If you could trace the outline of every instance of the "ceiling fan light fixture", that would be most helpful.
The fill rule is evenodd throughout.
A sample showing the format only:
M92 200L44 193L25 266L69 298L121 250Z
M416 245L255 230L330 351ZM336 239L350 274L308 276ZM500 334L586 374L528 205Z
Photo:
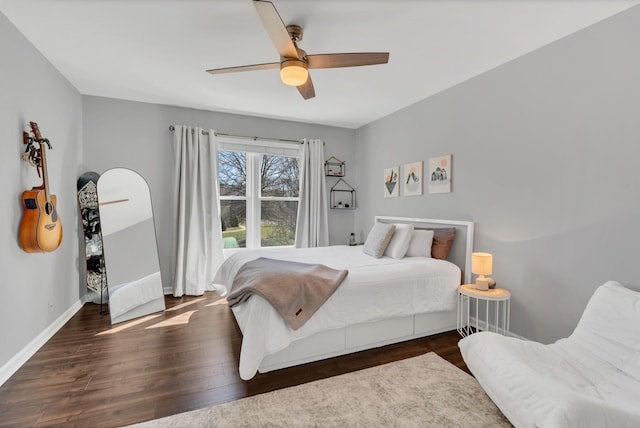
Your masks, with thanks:
M353 67L369 65L386 64L389 59L389 52L366 52L336 53L309 55L302 49L297 46L298 42L302 40L303 30L299 25L285 25L272 2L267 0L253 0L253 4L266 31L279 55L279 62L275 62L211 69L206 71L211 74L218 74L256 70L270 69L280 67L281 80L284 84L296 87L301 96L306 100L315 97L315 90L308 69Z
M307 63L299 59L287 59L281 62L280 74L282 82L287 85L294 86L300 86L306 83L309 75Z

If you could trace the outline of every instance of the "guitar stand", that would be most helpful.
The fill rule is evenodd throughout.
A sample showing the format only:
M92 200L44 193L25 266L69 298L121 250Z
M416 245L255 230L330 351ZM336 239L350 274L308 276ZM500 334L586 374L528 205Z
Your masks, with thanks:
M23 132L23 144L26 146L25 151L22 156L22 160L27 160L30 164L36 168L38 172L38 176L41 177L42 164L41 160L42 158L41 154L41 150L39 146L40 143L45 143L50 150L52 149L52 145L50 143L48 139L43 138L39 139L35 139L30 136L28 132Z

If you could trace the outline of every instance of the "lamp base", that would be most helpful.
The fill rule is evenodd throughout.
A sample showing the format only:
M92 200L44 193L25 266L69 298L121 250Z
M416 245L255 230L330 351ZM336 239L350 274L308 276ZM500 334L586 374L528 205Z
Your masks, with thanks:
M483 275L481 275L476 278L475 287L476 289L484 291L495 288L496 283L494 279L490 277L486 277Z
M486 291L489 289L489 283L488 278L484 278L486 279L477 279L476 278L475 287L477 290Z

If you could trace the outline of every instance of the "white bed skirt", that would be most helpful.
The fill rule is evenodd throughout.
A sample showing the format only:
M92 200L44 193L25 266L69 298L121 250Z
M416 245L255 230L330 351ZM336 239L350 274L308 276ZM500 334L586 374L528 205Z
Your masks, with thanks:
M342 355L383 346L453 330L456 328L456 310L429 313L386 319L378 321L353 325L338 329L322 331L311 336L294 341L287 348L265 357L257 371L262 373Z

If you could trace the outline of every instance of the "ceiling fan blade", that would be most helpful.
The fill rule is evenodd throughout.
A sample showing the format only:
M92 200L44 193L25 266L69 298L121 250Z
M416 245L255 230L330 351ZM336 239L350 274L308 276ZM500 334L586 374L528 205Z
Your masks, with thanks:
M336 53L330 54L308 55L306 56L306 60L310 69L327 68L333 68L359 66L380 64L384 64L388 62L389 56L389 52L364 52L362 53Z
M280 62L275 62L273 63L267 63L239 66L222 68L214 69L207 70L208 73L213 74L220 74L238 72L260 70L276 68L280 67Z
M299 58L297 50L283 22L274 5L270 1L254 0L253 3L268 34L281 57L292 58Z
M297 86L297 88L299 92L305 100L308 99L315 97L315 92L311 77L312 76L309 76L306 82L302 85L301 86Z

